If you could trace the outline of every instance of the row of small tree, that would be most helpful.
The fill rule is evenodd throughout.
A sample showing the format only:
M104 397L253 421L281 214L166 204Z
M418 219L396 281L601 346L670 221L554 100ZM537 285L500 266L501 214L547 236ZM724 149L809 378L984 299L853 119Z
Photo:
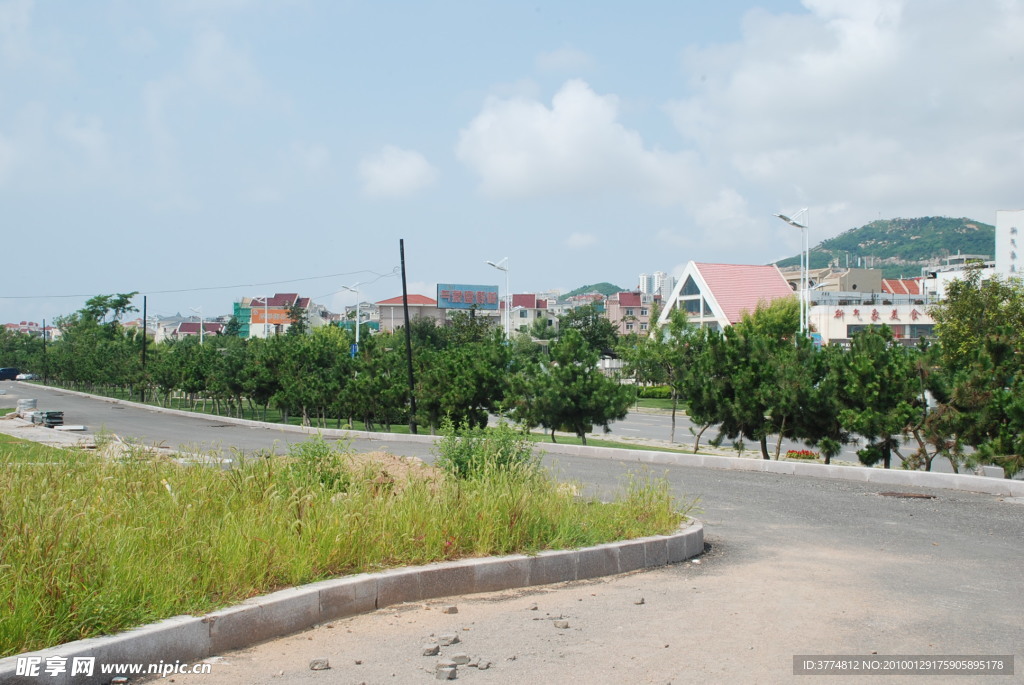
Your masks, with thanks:
M265 418L273 407L285 421L295 418L308 425L362 425L371 430L408 422L434 431L448 418L456 425L484 426L489 414L502 413L527 426L574 433L583 439L593 429L624 417L634 396L634 386L624 385L598 371L599 356L614 351L628 361L627 369L638 385L667 385L673 398L673 441L677 405L700 427L693 444L696 451L703 434L714 426L714 442L757 442L763 458L779 457L783 437L818 447L827 462L857 436L866 444L859 454L863 463L892 465L894 456L909 468L929 468L936 456L945 456L956 466L993 462L1012 475L1024 467L1024 291L1019 283L993 279L983 282L976 271L951 284L946 301L932 310L939 340L913 348L901 344L886 327L869 328L853 337L848 348L831 345L817 347L798 333L798 305L794 299L776 301L723 331L692 327L680 311L645 337L616 338L613 325L588 306L561 318L558 338L538 346L528 334L509 339L484 320L460 315L443 327L420 319L411 323L413 385L410 393L404 331L363 337L356 356L351 355L353 333L333 326L307 332L297 325L278 337L246 340L224 335L147 344L144 357L141 334L122 328L117 320L131 309L131 294L97 296L79 311L57 322L63 336L45 347L39 339L0 330L0 362L39 373L67 387L153 399L168 404L176 397L221 414Z
M228 335L183 338L146 344L144 356L141 333L121 327L117 320L127 311L131 294L93 297L82 310L57 321L62 336L44 347L39 338L0 332L0 354L5 363L38 372L49 381L66 387L169 404L184 401L192 408L225 415L266 419L272 408L282 420L325 427L362 424L368 431L408 422L434 432L447 420L473 428L486 425L489 414L506 412L522 423L548 430L574 432L584 440L593 427L624 417L634 396L631 389L602 374L597 367L598 353L585 340L584 330L568 321L563 336L544 349L524 335L509 343L501 332L484 320L461 314L442 327L427 319L415 319L410 327L412 341L413 393L410 389L404 330L363 337L354 355L353 332L332 325L309 331L294 325L283 335L247 340Z
M772 457L768 439L775 438L774 457L779 457L783 437L818 447L828 463L844 445L859 437L866 443L858 455L864 464L891 466L894 455L908 468L930 468L935 457L946 456L955 468L982 463L1001 465L1010 476L1024 468L1024 290L1019 283L995 278L983 282L975 270L952 284L943 303L933 308L938 340L913 347L904 346L887 327L871 327L853 336L847 349L838 345L814 346L808 338L798 335L798 303L792 299L774 301L722 332L692 327L681 312L674 311L667 323L623 350L633 374L640 382L666 384L675 400L685 406L691 420L703 427L696 435L695 450L705 429L715 426L719 430L714 441L758 442L763 459ZM675 402L673 406L673 441L675 430Z

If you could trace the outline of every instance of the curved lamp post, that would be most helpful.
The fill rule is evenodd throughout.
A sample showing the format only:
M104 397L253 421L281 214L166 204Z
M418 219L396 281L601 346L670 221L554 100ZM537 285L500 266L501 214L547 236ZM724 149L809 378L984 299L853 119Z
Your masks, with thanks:
M487 264L505 273L505 285L506 305L504 315L505 329L506 339L510 339L512 298L509 288L509 276L508 257L505 257L499 262L486 261Z
M344 285L340 286L345 290L355 293L357 302L356 303L355 340L355 344L351 352L351 356L355 357L358 353L360 337L361 320L360 301L359 292L356 288L363 283L357 283L350 287Z
M809 280L809 243L808 238L809 212L808 208L802 208L791 217L778 213L774 215L789 224L801 230L802 236L800 290L799 298L800 302L800 326L801 334L805 335L809 334L809 304L808 300ZM806 222L802 224L795 220L803 214Z

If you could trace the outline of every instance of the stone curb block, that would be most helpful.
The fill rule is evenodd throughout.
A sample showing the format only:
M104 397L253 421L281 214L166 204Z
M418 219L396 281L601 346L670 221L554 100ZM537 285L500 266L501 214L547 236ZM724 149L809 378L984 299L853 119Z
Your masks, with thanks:
M268 594L200 617L179 616L111 636L76 641L45 650L0 659L0 684L38 685L42 677L48 685L106 685L112 675L99 673L99 664L168 664L193 662L228 651L304 630L316 625L398 603L594 578L684 561L703 552L704 530L700 521L692 521L672 535L654 536L574 550L543 551L533 556L521 555L452 561L321 581ZM25 677L16 675L18 658L28 656L51 657L95 657L97 666L92 677L64 675Z

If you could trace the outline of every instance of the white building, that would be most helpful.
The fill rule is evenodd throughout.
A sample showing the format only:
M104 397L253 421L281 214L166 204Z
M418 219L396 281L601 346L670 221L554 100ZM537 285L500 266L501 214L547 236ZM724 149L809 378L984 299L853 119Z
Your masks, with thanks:
M995 272L1004 277L1024 278L1024 264L1021 260L1021 241L1024 237L1024 210L998 210L996 214L995 257Z
M675 287L676 283L676 279L670 275L660 271L657 271L652 274L639 274L638 292L653 296L659 296L664 301L668 299Z

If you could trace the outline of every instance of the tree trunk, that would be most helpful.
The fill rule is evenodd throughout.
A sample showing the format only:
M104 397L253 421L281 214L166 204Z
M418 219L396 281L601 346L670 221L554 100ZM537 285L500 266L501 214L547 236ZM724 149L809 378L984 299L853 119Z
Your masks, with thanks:
M555 436L555 430L553 427L551 430L551 438L553 443L557 443Z
M696 435L695 437L693 453L696 454L699 449L699 442L701 437L706 430L712 424L705 424Z
M674 443L676 427L676 415L678 400L677 392L673 389L672 397L673 401L671 417L670 444Z
M767 435L762 434L759 439L759 443L763 460L770 460L770 456L767 445Z
M775 460L778 460L780 458L781 450L781 444L783 440L783 437L786 419L785 415L783 417L778 436L775 453Z

